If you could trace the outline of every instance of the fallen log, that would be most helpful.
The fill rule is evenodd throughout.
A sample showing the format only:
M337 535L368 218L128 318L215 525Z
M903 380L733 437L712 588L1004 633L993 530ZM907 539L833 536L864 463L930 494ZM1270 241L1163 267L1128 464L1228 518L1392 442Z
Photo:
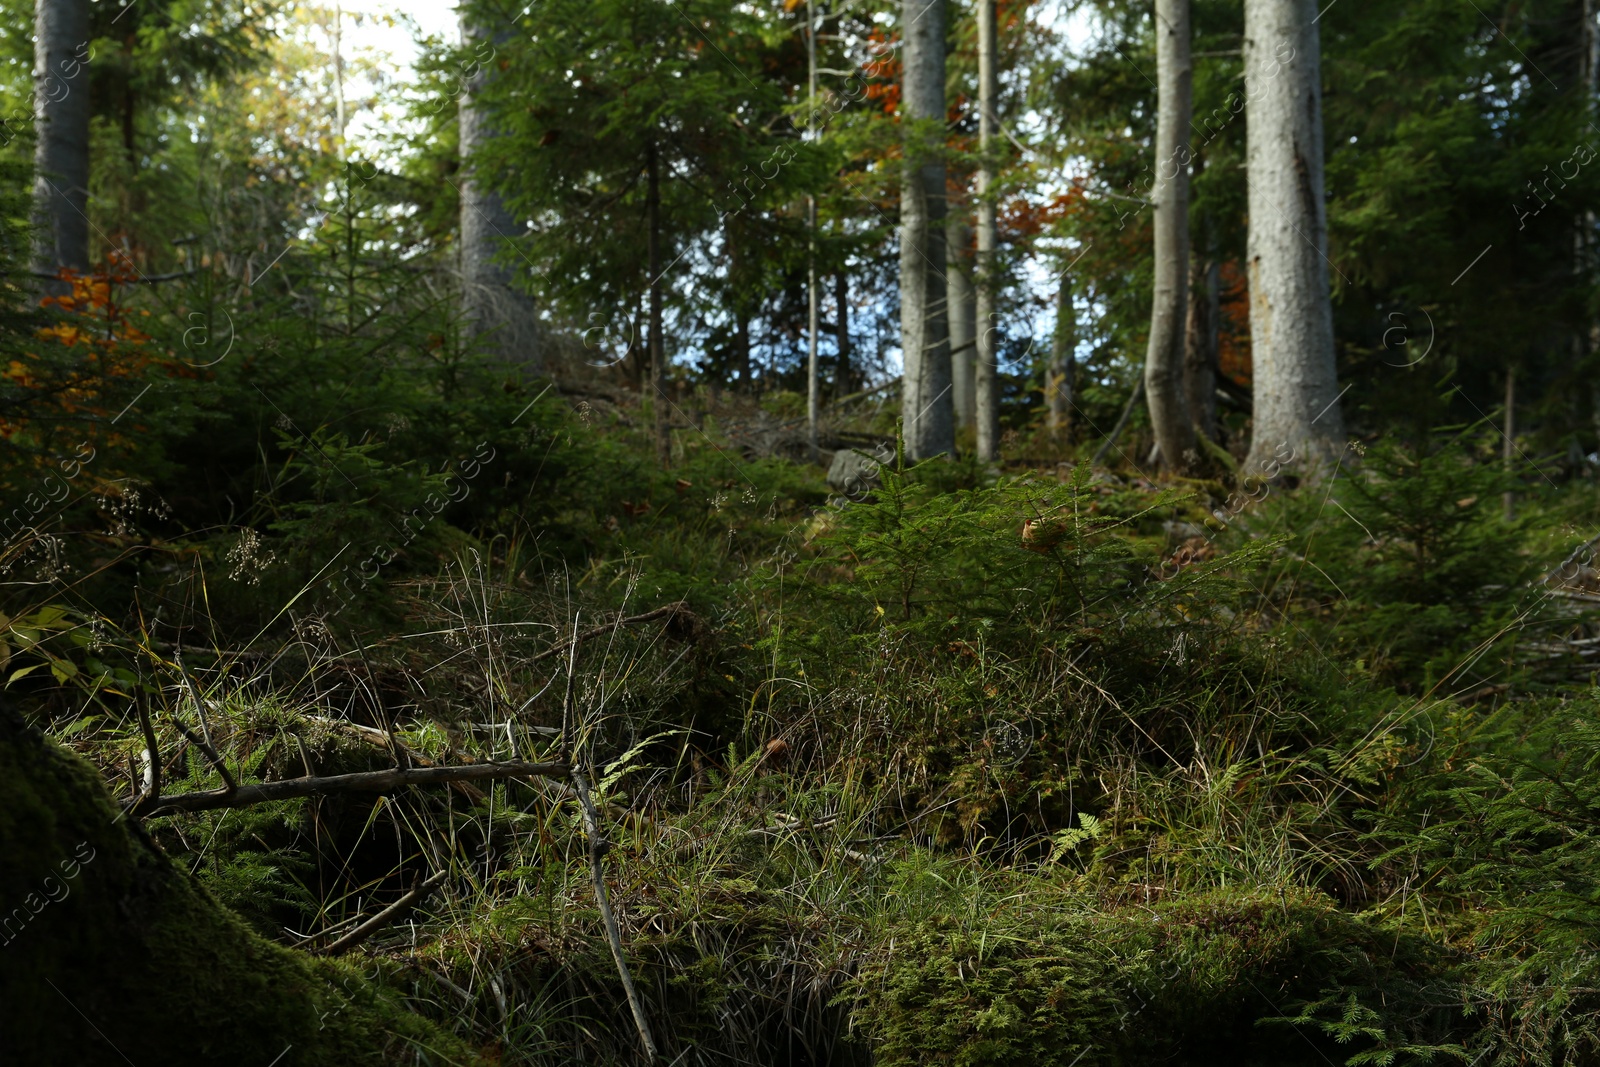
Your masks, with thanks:
M143 818L174 813L241 807L267 802L344 793L392 793L411 786L432 785L526 777L568 778L572 770L567 764L558 762L538 763L512 761L440 767L398 768L331 776L312 776L239 786L235 790L222 789L156 797L146 796L125 805L125 810L136 817Z

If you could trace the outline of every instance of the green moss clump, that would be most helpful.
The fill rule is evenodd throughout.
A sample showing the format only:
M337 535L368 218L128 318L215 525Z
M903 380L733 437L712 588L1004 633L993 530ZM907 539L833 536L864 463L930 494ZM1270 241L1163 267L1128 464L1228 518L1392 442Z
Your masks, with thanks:
M1450 984L1451 962L1431 943L1359 921L1307 891L1270 892L1216 892L1170 905L1124 909L971 930L938 918L901 932L855 982L857 1019L874 1046L877 1067L944 1064L972 1067L1027 1064L1043 1067L1179 1064L1268 1065L1422 1061L1460 1048L1462 1014L1432 1010L1440 986Z
M0 1041L9 1062L33 1064L228 1064L244 1067L420 1063L469 1065L484 1062L470 1048L409 1010L347 964L310 958L263 940L168 860L137 825L121 817L91 766L29 728L17 714L0 708L0 836L6 859L0 866Z

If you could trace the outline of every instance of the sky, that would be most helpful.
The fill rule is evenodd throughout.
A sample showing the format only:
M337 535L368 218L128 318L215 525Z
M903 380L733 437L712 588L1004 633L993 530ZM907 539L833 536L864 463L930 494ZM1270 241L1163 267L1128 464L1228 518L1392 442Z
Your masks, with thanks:
M415 38L416 30L454 42L458 37L458 25L455 6L445 0L343 0L344 28L343 50L348 62L361 58L380 59L395 72L395 77L403 84L412 82L411 73L418 54ZM346 139L370 158L381 154L375 141L380 128L399 122L397 113L358 113L351 116ZM351 85L348 95L355 97L371 91L369 86Z

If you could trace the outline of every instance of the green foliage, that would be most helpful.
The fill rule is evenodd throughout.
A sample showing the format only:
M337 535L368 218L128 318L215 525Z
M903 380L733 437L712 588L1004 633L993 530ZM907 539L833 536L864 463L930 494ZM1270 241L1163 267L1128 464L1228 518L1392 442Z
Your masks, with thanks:
M785 103L784 87L775 78L752 79L781 54L766 28L746 6L720 0L683 9L634 0L552 1L530 7L514 19L520 33L497 37L492 74L474 97L499 135L488 140L476 165L494 178L514 213L536 221L508 260L559 282L548 287L550 299L576 322L642 338L642 324L630 326L644 291L700 241L720 238L723 219L755 200L751 222L759 228L743 239L778 246L778 216L764 212L820 177L818 152L789 133L776 132ZM472 16L497 27L507 18L494 4L482 4ZM665 278L669 293L700 263ZM652 241L660 241L653 261L646 252Z
M1426 1009L1429 986L1450 976L1449 962L1418 940L1352 921L1313 896L1246 891L1205 895L1146 908L1049 910L1031 893L1032 916L1013 905L979 924L959 925L937 916L895 933L893 949L876 956L856 981L858 1022L873 1035L879 1063L1014 1064L1146 1064L1181 1059L1199 1063L1224 1054L1231 1063L1255 1064L1344 1062L1349 1063L1420 1063L1459 1054L1448 1015ZM1324 1027L1334 1041L1318 1038L1319 1011L1332 996L1363 1024ZM1293 1020L1268 1018L1277 1005L1305 1005ZM1298 1033L1259 1023L1296 1023Z
M1511 476L1482 461L1478 434L1469 432L1420 448L1389 438L1370 447L1351 472L1319 492L1277 497L1250 526L1289 535L1292 554L1270 567L1267 588L1310 609L1298 616L1329 636L1340 660L1368 669L1377 680L1409 693L1468 692L1486 683L1517 678L1507 661L1520 631L1539 622L1547 602L1527 587L1541 567L1526 549L1527 526L1504 517L1500 496L1514 484Z

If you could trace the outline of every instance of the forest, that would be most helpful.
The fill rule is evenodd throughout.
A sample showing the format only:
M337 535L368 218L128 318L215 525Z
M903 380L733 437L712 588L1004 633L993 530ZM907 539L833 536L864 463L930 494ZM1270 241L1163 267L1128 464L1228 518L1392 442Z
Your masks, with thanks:
M1344 1066L1600 1067L1600 146L1600 0L177 0L0 0L0 1062L16 1065L906 1067Z

